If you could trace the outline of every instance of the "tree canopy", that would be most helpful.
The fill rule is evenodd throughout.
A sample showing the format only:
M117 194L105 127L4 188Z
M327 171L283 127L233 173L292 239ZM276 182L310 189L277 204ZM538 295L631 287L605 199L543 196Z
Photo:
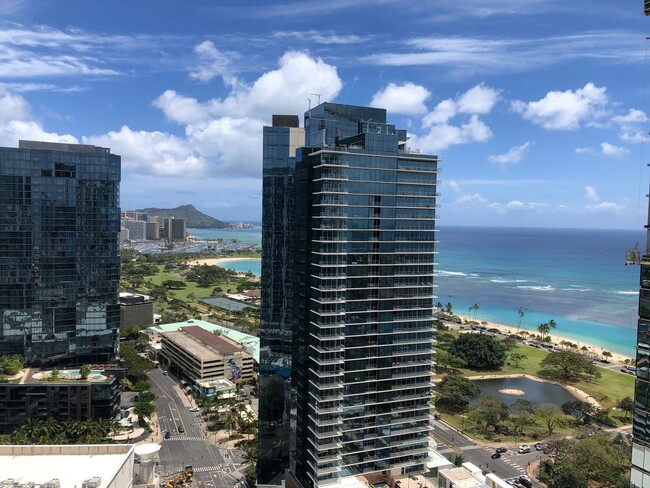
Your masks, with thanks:
M600 371L588 360L578 353L570 351L560 351L562 352L550 353L540 363L541 366L550 370L552 374L562 380L566 381L574 379L581 379L589 377L593 378L597 378L601 376Z
M577 488L591 486L621 488L630 486L629 475L630 445L621 435L611 438L606 435L596 435L585 439L573 441L565 440L559 442L554 446L557 455L554 462L545 462L542 466L542 480L551 488L564 488L568 486Z
M448 375L439 383L436 390L438 394L438 403L448 406L465 407L473 400L479 397L480 393L480 388L472 381L460 375Z
M461 335L453 342L449 348L449 353L459 357L466 361L468 367L479 369L497 369L505 364L507 352L506 348L501 341L492 336L481 334L466 333Z

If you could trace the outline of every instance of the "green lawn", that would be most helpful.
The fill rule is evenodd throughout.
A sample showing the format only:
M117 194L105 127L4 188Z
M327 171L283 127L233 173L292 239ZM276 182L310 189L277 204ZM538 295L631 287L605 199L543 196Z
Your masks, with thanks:
M613 371L603 368L598 368L602 376L594 382L584 381L573 382L570 384L594 397L604 408L613 408L617 402L626 397L634 397L634 376L617 371ZM533 376L539 376L540 370L539 364L550 352L532 347L518 344L509 352L527 355L527 359L521 361L518 368L506 365L498 370L490 371L481 371L465 369L461 369L463 375L469 377L483 375L496 375L527 374Z
M226 283L224 282L206 287L199 287L196 282L186 280L181 272L173 270L165 271L165 265L157 265L159 272L155 275L147 276L145 280L149 280L156 285L160 285L167 280L180 280L185 282L186 287L181 289L176 289L170 290L170 296L186 301L188 301L188 295L192 293L199 298L211 295L213 289L220 286L224 292L235 292L240 281Z

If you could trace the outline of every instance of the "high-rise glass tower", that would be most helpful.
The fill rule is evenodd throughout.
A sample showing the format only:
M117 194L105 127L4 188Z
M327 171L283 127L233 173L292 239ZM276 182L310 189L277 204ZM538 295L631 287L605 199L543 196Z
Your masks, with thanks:
M264 232L286 232L290 247L290 282L282 291L291 302L285 329L292 335L291 400L283 417L291 420L289 473L303 486L326 486L350 475L397 475L424 471L430 445L433 350L433 284L436 202L437 158L408 149L406 132L386 122L386 110L329 103L323 103L305 113L305 146L295 153L293 223L269 218L265 192ZM283 266L272 270L263 266L263 296L273 292L269 282ZM264 412L261 406L260 459L264 456ZM270 335L262 321L262 343Z
M120 157L111 153L109 149L86 145L20 141L18 148L0 148L0 355L21 354L29 365L73 365L108 362L115 359L120 318L118 301L120 212L119 205Z
M262 242L262 289L260 370L258 482L262 484L274 484L282 477L289 462L290 452L291 371L292 368L293 304L292 297L294 280L293 251L295 200L295 161L296 149L304 145L304 129L299 127L298 116L273 115L273 126L263 128L263 219Z

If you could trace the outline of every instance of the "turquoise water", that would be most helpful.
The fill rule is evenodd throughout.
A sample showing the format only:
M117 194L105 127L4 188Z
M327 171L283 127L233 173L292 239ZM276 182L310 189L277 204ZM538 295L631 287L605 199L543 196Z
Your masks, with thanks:
M257 276L261 276L261 259L242 259L240 260L224 261L219 264L219 266L228 269L232 269L240 273L244 273L251 272Z
M635 356L639 279L639 267L624 265L625 253L638 242L640 249L644 249L643 232L630 230L598 230L442 227L438 233L437 278L436 301L452 303L455 312L467 316L470 305L479 304L477 319L501 323L516 328L519 307L525 312L521 328L535 332L538 325L553 319L558 325L556 333L576 341L592 344L617 353ZM204 239L233 238L245 242L261 243L261 228L246 230L190 230L191 234ZM231 261L223 265L241 272L251 271L259 276L261 272L260 260Z

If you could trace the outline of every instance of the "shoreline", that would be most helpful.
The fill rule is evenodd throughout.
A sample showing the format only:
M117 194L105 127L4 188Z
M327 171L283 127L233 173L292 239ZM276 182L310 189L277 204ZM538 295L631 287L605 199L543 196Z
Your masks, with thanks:
M624 364L626 360L631 360L635 359L630 356L614 352L601 347L593 345L585 341L580 341L564 336L560 333L553 332L548 335L551 337L551 343L562 347L559 342L564 341L571 342L578 345L578 349L585 347L588 349L588 354L596 355L599 359L604 351L610 352L612 356L609 360L616 363ZM495 328L507 334L517 334L517 328L499 323L481 320L475 320L476 322L488 328ZM463 327L463 330L472 330L468 324L455 324L456 326ZM459 315L460 317L469 321L474 320L467 316ZM530 331L520 328L519 335L523 332L531 333Z
M260 259L255 257L225 257L221 258L206 258L194 260L194 259L190 260L187 264L190 266L207 265L219 265L224 262L235 261L247 260Z

